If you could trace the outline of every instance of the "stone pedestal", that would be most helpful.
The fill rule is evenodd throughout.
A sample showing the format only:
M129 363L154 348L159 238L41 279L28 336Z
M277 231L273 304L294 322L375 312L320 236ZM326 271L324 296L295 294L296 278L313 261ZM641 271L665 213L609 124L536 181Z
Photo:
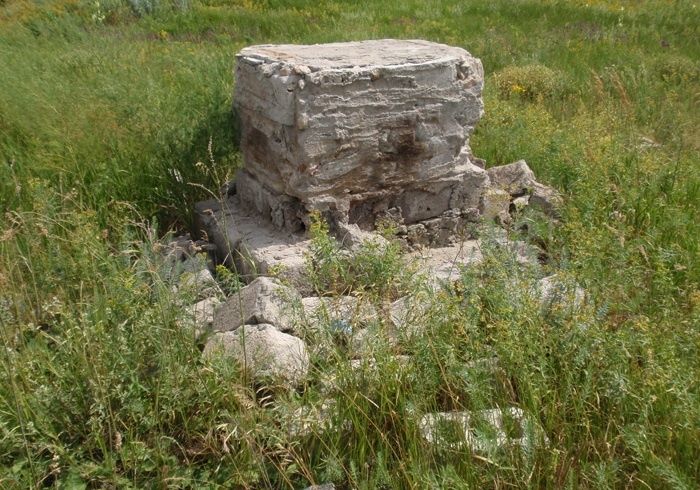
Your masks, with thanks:
M463 215L473 218L483 189L488 183L487 174L472 156L468 138L483 112L482 98L483 74L481 62L463 49L420 40L375 40L317 45L263 45L244 48L237 56L234 106L240 119L243 166L236 178L236 191L241 202L249 205L277 227L292 231L304 230L310 211L320 211L329 221L356 224L366 230L374 229L377 219L391 216L406 226L447 215L450 220Z

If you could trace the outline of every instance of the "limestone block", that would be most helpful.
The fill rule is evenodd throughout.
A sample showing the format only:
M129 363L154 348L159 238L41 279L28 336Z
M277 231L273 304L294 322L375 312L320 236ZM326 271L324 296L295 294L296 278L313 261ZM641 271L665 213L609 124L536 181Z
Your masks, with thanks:
M209 297L190 306L186 309L187 317L192 320L195 330L195 335L198 337L210 330L213 323L214 316L214 312L221 302L217 297Z
M338 297L308 297L301 300L306 321L320 321L329 322L342 320L347 322L351 325L361 325L370 323L377 320L378 316L377 312L372 304L359 298L352 296L340 296Z
M246 325L232 332L217 333L207 342L202 355L208 358L223 356L235 360L255 378L265 378L270 377L284 380L293 386L300 384L309 371L309 358L305 344L301 339L281 332L272 325L268 324Z
M266 277L258 277L252 282L228 298L214 313L212 327L214 331L227 331L234 330L245 324L272 324L281 331L292 331L294 325L293 304L302 300L298 292L291 288L282 285L279 281Z
M491 221L498 219L504 222L509 215L509 210L511 199L511 195L504 190L493 188L488 188L482 195L482 199L480 208L483 219L487 221Z
M295 229L299 208L333 212L355 224L385 209L400 208L407 224L438 216L448 209L476 207L481 189L487 184L486 172L474 163L468 140L483 111L482 97L483 73L481 62L463 49L420 40L373 40L369 41L312 45L262 45L245 48L237 56L234 104L241 125L241 149L245 166L238 178L237 188L242 200L250 202L265 215L272 214L276 224Z

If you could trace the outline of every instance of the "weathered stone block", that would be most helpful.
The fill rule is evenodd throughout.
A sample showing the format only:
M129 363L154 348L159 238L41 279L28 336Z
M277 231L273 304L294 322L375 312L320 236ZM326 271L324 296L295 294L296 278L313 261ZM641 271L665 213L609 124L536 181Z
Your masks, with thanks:
M391 208L400 209L406 224L437 217L448 210L478 207L481 190L489 182L486 172L475 163L467 140L483 112L482 98L483 74L482 63L463 49L419 40L374 40L370 41L313 45L264 45L245 48L238 55L234 104L241 122L241 146L245 167L238 176L237 189L240 197L280 227L297 231L309 210L319 210L337 220L360 224L365 229L373 229L375 216Z

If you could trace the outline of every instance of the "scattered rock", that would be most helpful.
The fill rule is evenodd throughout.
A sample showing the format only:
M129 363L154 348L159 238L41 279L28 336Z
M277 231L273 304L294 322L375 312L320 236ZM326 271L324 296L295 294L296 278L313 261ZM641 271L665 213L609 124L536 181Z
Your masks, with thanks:
M188 317L192 319L195 329L195 335L198 337L206 332L210 331L213 322L215 309L222 303L217 297L209 297L194 304L187 308Z
M506 447L518 446L528 454L541 440L546 444L550 443L539 425L520 408L510 407L504 410L498 408L473 412L442 412L427 414L420 419L419 428L425 440L434 445L444 449L460 449L466 446L475 453L489 454Z
M249 282L259 276L272 275L283 279L301 292L309 294L313 292L306 273L306 257L309 252L310 240L301 233L294 233L278 229L269 221L250 208L242 205L235 195L222 201L210 200L197 203L195 207L196 227L216 245L219 260L227 264L245 280Z
M391 304L389 313L391 322L394 326L399 334L411 336L420 333L424 327L427 319L427 314L431 304L429 295L425 292L418 292L418 293L403 297Z
M479 240L467 240L451 246L419 250L407 255L407 260L416 266L420 275L426 276L429 280L429 287L438 288L446 284L451 284L459 279L463 267L473 266L482 262L483 258Z
M259 324L257 325L245 325L232 332L224 332L213 335L204 348L203 355L208 358L220 355L235 360L255 378L270 378L283 380L293 386L299 385L307 375L309 368L309 358L305 344L301 339L279 331L271 324Z
M482 193L482 198L480 206L480 211L484 220L489 221L497 220L502 223L506 223L510 221L509 209L511 202L511 195L504 190L496 188L489 188Z
M533 172L523 159L510 164L489 168L487 171L490 181L491 188L507 192L514 199L527 195L529 198L527 202L530 206L537 207L546 214L556 217L563 201L559 192L552 188L537 182ZM523 205L522 200L518 204Z
M271 324L281 331L293 331L295 323L293 308L295 303L301 302L301 298L297 291L281 284L278 280L267 277L259 277L252 282L228 298L214 313L212 330L221 332L234 330L245 324Z
M309 297L301 299L305 320L307 323L320 321L325 323L342 320L346 321L353 326L357 326L366 325L377 320L378 316L376 310L372 304L359 298L352 296L339 296L335 297Z
M539 280L536 285L536 293L542 307L548 310L555 308L568 310L570 309L577 310L583 306L585 299L585 291L579 285L572 281L568 281L558 274L555 274Z
M534 172L530 169L525 160L519 160L510 164L493 167L487 169L491 187L502 190L512 195L520 195L528 193L533 184L536 182Z
M385 249L389 243L386 239L377 233L361 230L358 225L354 224L341 223L337 223L335 227L335 234L342 246L350 250L356 250L367 243L375 244L380 250Z
M559 192L552 188L542 184L536 183L533 186L529 201L529 205L540 209L544 213L553 217L559 217L559 210L563 204L563 200Z
M223 294L211 272L207 269L203 269L195 272L183 272L180 276L177 289L181 292L194 295L198 299L204 299L208 297L212 297L219 296Z
M336 406L336 400L330 399L317 404L305 405L295 410L290 416L282 417L281 422L286 428L289 435L296 438L308 436L314 434L320 435L334 428L333 420L332 416Z

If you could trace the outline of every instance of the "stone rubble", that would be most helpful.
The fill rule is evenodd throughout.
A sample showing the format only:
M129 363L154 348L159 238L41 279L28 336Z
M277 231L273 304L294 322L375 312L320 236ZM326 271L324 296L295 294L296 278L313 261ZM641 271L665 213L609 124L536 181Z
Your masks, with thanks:
M320 325L346 338L341 355L352 371L385 372L386 364L373 360L378 345L390 347L395 364L409 367L412 357L400 355L402 338L423 333L433 293L459 280L462 269L483 262L482 241L473 239L473 224L493 221L507 228L514 214L531 205L556 218L562 197L553 189L540 184L524 160L486 170L484 162L473 155L468 140L483 112L481 62L462 49L424 41L379 40L309 46L269 45L246 47L237 57L234 107L241 126L241 151L244 163L234 182L222 190L222 198L196 203L195 224L205 241L177 240L167 253L180 269L179 289L195 289L197 301L187 309L198 336L210 332L202 355L208 359L219 355L238 363L257 381L272 379L295 389L307 379L311 363L309 349L317 356L325 351L309 332ZM380 249L390 243L375 230L388 227L407 248L406 261L416 272L416 286L427 276L427 288L380 307L353 296L316 296L325 292L313 290L306 272L312 243L307 233L312 213L320 213L338 242L350 253L369 241ZM481 454L512 445L528 450L546 438L538 424L519 407L475 412L441 412L423 415L418 426L428 443L454 449L466 446ZM190 258L213 247L218 261L226 264L249 285L222 301L216 280L206 266L197 266ZM300 408L284 426L296 437L327 427L332 405L325 403ZM511 250L518 264L536 264L535 253L526 243L509 241L504 233L494 241ZM539 280L534 293L544 305L552 305L561 298L557 276ZM437 428L445 423L455 425L464 436L458 441L448 441ZM477 361L466 368L501 369L496 358ZM516 422L522 437L509 436L504 427L504 415ZM585 299L577 285L566 300L578 307ZM328 391L337 390L337 375L321 373ZM489 424L493 438L476 431L476 418Z
M535 286L535 294L539 301L542 308L546 310L551 310L556 308L568 310L578 310L584 305L586 295L583 287L572 281L568 281L557 273L543 278L538 281Z

